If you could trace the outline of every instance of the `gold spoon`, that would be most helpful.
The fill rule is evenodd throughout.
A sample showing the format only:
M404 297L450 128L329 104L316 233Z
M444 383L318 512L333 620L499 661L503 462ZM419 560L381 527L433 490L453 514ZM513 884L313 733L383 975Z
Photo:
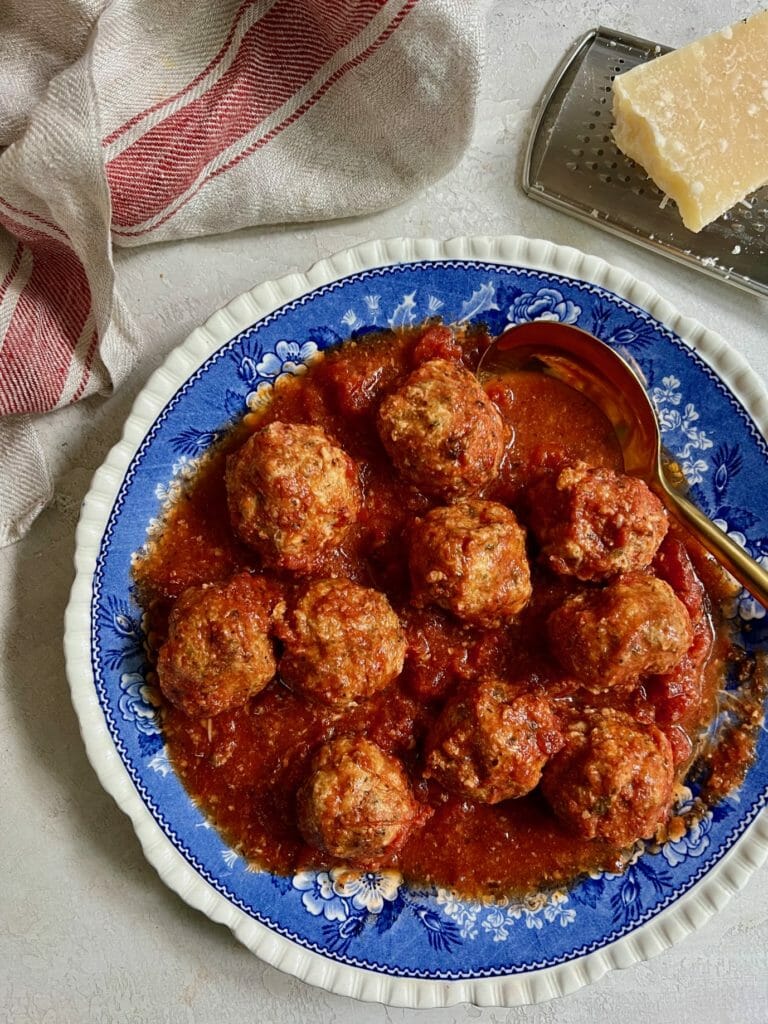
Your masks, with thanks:
M553 376L584 394L600 408L612 424L622 449L626 472L644 479L668 509L702 544L763 606L768 608L768 573L704 514L670 484L662 454L661 433L655 412L641 380L630 364L597 337L579 328L553 321L534 321L509 328L492 343L483 355L477 369L477 376L483 382L504 376L513 371L533 371Z

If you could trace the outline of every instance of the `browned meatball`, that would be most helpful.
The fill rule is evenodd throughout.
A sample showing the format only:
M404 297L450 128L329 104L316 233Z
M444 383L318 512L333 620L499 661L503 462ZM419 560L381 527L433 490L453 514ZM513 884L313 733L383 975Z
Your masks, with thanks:
M413 526L410 539L409 563L414 599L417 605L435 604L451 612L458 618L488 628L493 628L511 619L527 604L532 592L530 572L525 550L525 533L512 512L501 504L471 498L450 506L433 509Z
M446 703L427 740L425 776L435 779L448 789L475 800L491 804L525 795L538 785L542 770L549 757L562 746L562 734L551 703L545 696L522 692L516 687L505 682L485 681L463 687Z
M637 839L651 837L670 814L674 781L673 755L669 740L655 725L640 726L627 714L611 708L593 713L570 732L564 748L549 761L543 771L542 792L557 816L581 837L606 839L620 846L628 846Z
M179 597L170 615L168 637L158 654L157 669L160 688L167 699L191 717L208 717L242 705L266 686L275 674L276 664L272 643L268 635L271 613L276 597L274 589L262 578L242 573L223 583L211 583L189 588Z
M276 631L286 645L280 664L280 674L287 685L306 696L327 704L341 706L369 697L389 686L402 670L406 648L406 639L398 618L384 594L343 579L325 579L309 585L292 608L276 626Z
M395 466L404 478L427 494L448 499L475 493L497 476L505 444L505 431L501 415L471 373L461 366L443 359L434 359L423 364L411 374L400 388L385 398L379 409L378 428L381 439Z
M625 574L602 589L584 591L569 598L549 616L547 626L553 652L563 667L578 678L589 689L597 691L634 682L640 675L667 672L683 658L693 640L693 630L689 614L670 586L658 578L637 572Z
M405 842L413 828L425 821L428 812L415 798L403 767L397 759L385 753L375 744L360 736L344 736L323 745L313 760L310 774L298 792L298 825L306 841L327 855L358 866L375 867L380 860L397 852Z
M361 505L360 485L355 463L342 449L334 445L319 427L277 421L258 431L227 460L226 484L232 526L242 540L257 550L267 566L302 573L310 572L318 567L325 552L342 542L349 527L357 518Z
M584 463L577 463L555 474L545 476L529 489L527 499L531 511L530 526L541 546L541 559L555 572L585 580L601 581L622 572L646 568L651 562L668 529L667 515L661 503L642 480L602 468L590 468Z

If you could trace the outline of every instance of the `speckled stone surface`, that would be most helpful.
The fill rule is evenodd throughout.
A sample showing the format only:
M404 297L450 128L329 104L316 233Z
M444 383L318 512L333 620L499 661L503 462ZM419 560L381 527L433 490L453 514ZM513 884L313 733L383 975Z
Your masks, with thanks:
M758 3L716 0L575 2L571 0L498 0L490 7L487 64L474 142L463 161L447 178L401 207L369 217L313 226L255 230L118 254L118 274L144 341L144 353L130 381L110 400L91 400L48 419L41 430L53 458L56 498L25 540L0 552L0 798L4 883L0 889L0 1019L15 1022L236 1022L349 1024L553 1021L571 1024L632 1020L764 1024L768 997L768 867L763 867L717 916L687 940L648 963L634 965L564 999L529 1008L406 1010L359 1003L311 988L259 962L225 930L186 906L146 864L129 822L101 789L85 757L64 674L62 620L72 580L75 524L91 476L117 438L131 403L153 370L190 330L235 294L265 279L306 268L315 260L358 242L379 237L517 233L575 246L634 272L679 308L722 334L768 383L767 302L709 280L526 199L518 181L532 111L554 66L576 37L597 23L678 45L755 11Z

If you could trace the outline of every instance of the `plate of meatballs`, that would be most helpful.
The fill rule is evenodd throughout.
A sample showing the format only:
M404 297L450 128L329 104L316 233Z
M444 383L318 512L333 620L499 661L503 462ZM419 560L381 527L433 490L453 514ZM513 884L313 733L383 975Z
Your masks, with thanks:
M560 380L523 370L481 384L474 372L487 345L509 325L543 319L580 325L633 359L656 406L665 446L693 500L756 557L768 559L768 452L762 385L717 336L677 313L632 276L570 249L513 237L371 243L239 297L191 336L150 380L88 495L78 531L77 575L66 617L67 670L89 757L106 789L130 816L149 859L169 885L272 964L335 992L402 1005L514 1004L550 998L664 948L702 922L768 851L768 753L763 731L768 617L673 520L643 480L625 474L619 442L600 409Z

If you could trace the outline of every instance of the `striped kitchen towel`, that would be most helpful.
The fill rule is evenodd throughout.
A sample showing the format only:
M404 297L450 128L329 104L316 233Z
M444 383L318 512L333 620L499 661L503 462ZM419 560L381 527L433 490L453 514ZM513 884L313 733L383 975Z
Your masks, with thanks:
M51 495L52 485L33 417L117 386L137 359L139 344L115 279L111 248L232 230L249 225L296 222L361 214L400 202L449 170L459 159L470 138L480 67L480 20L484 4L473 0L131 0L10 0L0 15L0 545L20 538Z

